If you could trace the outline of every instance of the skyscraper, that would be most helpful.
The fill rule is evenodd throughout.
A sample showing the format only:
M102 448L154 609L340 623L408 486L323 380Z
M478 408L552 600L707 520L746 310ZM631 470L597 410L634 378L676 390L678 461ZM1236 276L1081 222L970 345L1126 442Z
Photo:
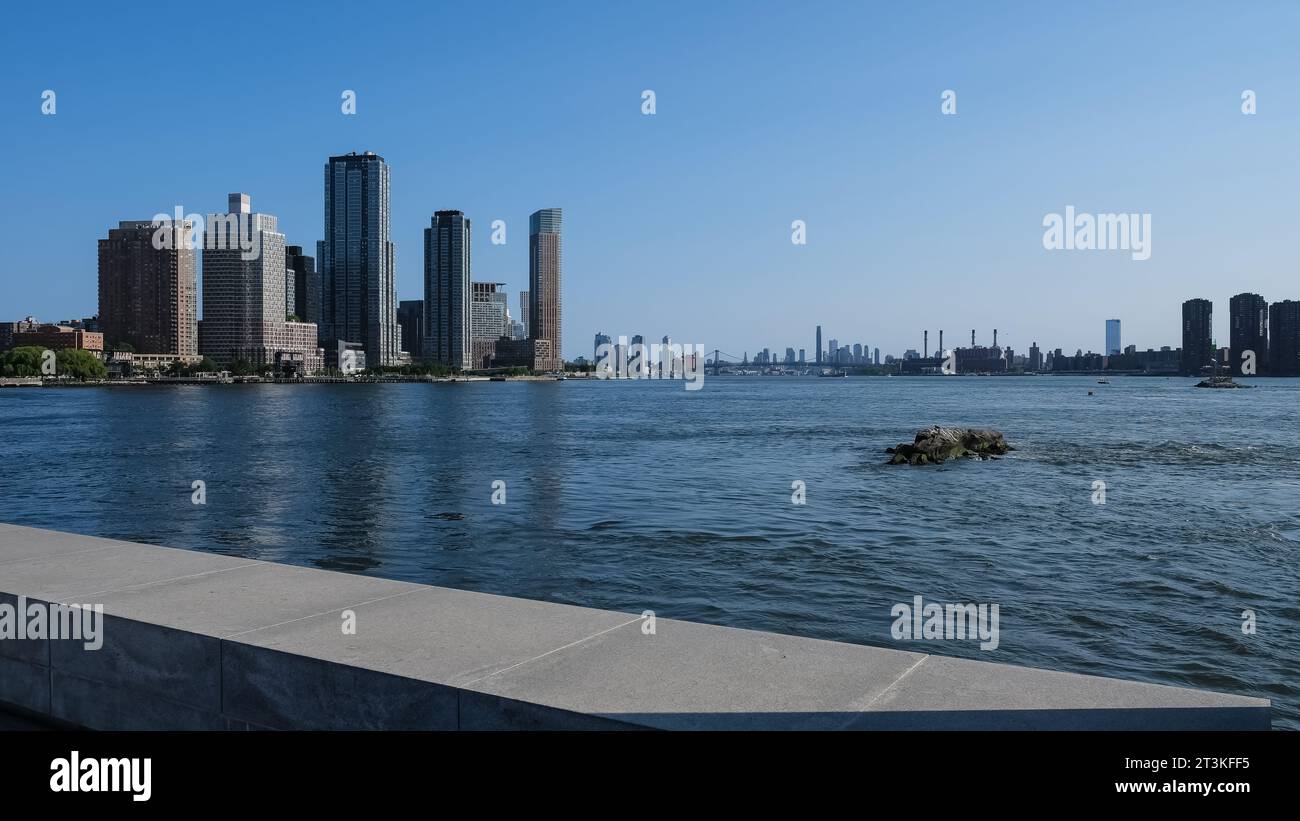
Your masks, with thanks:
M285 307L287 312L296 315L301 322L320 324L321 285L319 276L316 270L314 257L305 255L301 246L286 246L285 251L287 273L292 279L292 283L286 283L286 291L293 294L293 301Z
M423 356L425 323L424 316L424 300L404 300L399 302L397 315L399 324L401 328L401 349L408 353L411 359L418 360Z
M1286 300L1271 304L1269 311L1269 373L1276 376L1300 376L1300 301Z
M495 355L495 347L500 337L509 336L509 317L507 296L504 290L505 283L481 282L471 282L471 313L470 322L471 356L474 367L489 367Z
M529 339L548 340L549 346L534 367L539 370L561 370L563 366L562 343L562 208L546 208L530 214L529 287L530 298L528 328Z
M352 154L330 157L324 169L324 240L318 243L318 257L323 279L321 343L332 363L336 362L339 341L364 345L366 365L393 365L399 362L400 340L397 326L394 278L394 246L390 239L389 206L389 168L383 158L371 152Z
M208 216L203 255L203 319L200 325L200 353L226 368L236 361L311 374L322 367L317 327L313 324L286 321L286 260L284 235L278 232L278 220L275 216L251 212L251 199L245 194L230 194L228 213Z
M430 228L425 229L425 267L424 276L425 308L425 359L456 368L480 367L472 363L471 326L471 222L460 210L435 211Z
M1105 323L1105 354L1108 356L1118 355L1122 352L1121 333L1121 323L1119 319L1107 319Z
M1241 293L1230 298L1230 325L1229 352L1227 364L1233 374L1243 374L1243 353L1250 350L1254 355L1254 374L1268 373L1269 333L1269 307L1267 301L1260 295L1252 293Z
M198 359L196 253L190 242L192 226L188 221L155 224L150 221L123 221L98 242L98 264L99 314L106 350L122 343L129 344L137 353L170 355L192 360ZM154 246L155 232L161 247Z
M528 336L530 307L530 292L527 290L522 290L519 295L520 314L518 318L522 325L523 329L523 337L525 340Z
M821 364L823 359L822 336L822 329L820 325L816 325L816 332L815 364Z
M1212 328L1212 304L1208 299L1194 298L1184 302L1182 308L1183 327L1182 332L1182 351L1181 372L1186 375L1198 375L1202 368L1210 364L1213 355Z

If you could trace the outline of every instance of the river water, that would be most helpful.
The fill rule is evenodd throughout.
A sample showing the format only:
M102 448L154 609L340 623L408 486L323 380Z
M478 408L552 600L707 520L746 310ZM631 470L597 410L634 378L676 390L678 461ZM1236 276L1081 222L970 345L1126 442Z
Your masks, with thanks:
M179 386L0 390L0 435L6 458L0 481L0 521L530 598L988 660L1273 698L1275 728L1300 727L1300 380L1255 380L1252 390L1199 391L1183 378L1038 377L973 378L707 377L697 392L679 382L530 382L433 384ZM1005 459L930 467L886 466L883 450L933 423L999 427L1017 449ZM921 595L925 602L999 605L999 647L982 651L977 640L912 642L893 638L891 608ZM204 482L206 504L193 504L194 481ZM1254 633L1242 632L1247 610L1255 613Z

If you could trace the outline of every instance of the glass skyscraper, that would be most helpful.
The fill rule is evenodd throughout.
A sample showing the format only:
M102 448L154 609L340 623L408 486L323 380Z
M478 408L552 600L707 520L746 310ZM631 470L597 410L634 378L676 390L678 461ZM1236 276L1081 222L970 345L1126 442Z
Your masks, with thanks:
M471 222L461 211L446 210L435 212L429 228L425 229L424 272L425 318L424 359L456 368L471 368L472 352ZM482 363L474 363L472 367L481 367Z
M320 338L330 363L336 364L339 342L363 345L366 365L398 365L401 343L396 314L396 300L394 278L394 247L390 237L389 206L389 168L383 158L371 152L359 153L330 157L324 169L324 240L318 243L318 259L323 278Z
M1121 333L1121 323L1119 319L1107 319L1105 325L1105 354L1108 356L1118 355L1122 353Z

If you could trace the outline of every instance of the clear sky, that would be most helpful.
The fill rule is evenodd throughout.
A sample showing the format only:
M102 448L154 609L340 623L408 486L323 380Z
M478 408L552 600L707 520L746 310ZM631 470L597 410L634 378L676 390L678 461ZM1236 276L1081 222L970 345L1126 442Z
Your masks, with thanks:
M322 234L322 168L327 155L372 150L392 167L392 224L399 298L422 297L422 231L435 209L463 209L474 224L473 278L527 287L527 216L541 206L565 209L564 354L590 354L593 333L662 335L738 354L763 348L813 348L814 332L896 353L921 346L921 329L987 342L995 326L1004 345L1103 350L1105 318L1122 318L1124 345L1179 345L1181 300L1198 295L1215 301L1215 337L1227 344L1227 297L1247 289L1273 300L1300 297L1296 247L1300 98L1300 3L736 3L376 2L364 3L8 4L0 37L4 242L0 242L0 321L33 314L48 322L96 313L96 240L121 219L149 219L158 211L221 212L228 191L251 193L254 209L278 215L288 242L312 248ZM1151 258L1138 262L1122 251L1045 251L1042 218L1069 205L1082 212L1151 213ZM357 116L339 111L344 88L357 91ZM507 244L490 244L492 220L507 221ZM807 223L807 245L791 244L791 221ZM958 94L955 117L939 110L945 88ZM43 90L56 91L57 114L41 115ZM1240 112L1245 88L1257 93L1257 115ZM644 89L656 92L657 113L641 114Z

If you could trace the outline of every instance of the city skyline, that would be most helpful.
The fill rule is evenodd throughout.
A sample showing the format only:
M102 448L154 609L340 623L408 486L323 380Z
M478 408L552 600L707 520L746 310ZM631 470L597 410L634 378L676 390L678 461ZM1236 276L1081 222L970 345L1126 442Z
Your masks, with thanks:
M98 234L125 214L151 215L236 190L251 191L291 239L309 249L320 239L319 159L362 145L381 153L393 169L392 234L396 299L421 298L421 233L434 209L455 206L486 225L505 222L505 244L480 231L473 251L484 278L527 289L526 217L538 203L562 202L576 229L566 253L565 356L581 355L595 330L658 328L726 350L755 350L775 339L808 347L806 328L815 324L896 352L917 346L914 321L896 310L923 288L946 293L929 325L960 328L985 315L1017 350L1054 335L1066 349L1096 347L1096 321L1122 315L1126 339L1141 348L1175 343L1180 298L1198 293L1225 316L1235 279L1272 298L1284 297L1297 262L1287 239L1287 193L1300 185L1288 144L1300 120L1290 89L1266 83L1300 67L1285 32L1298 11L1243 9L1229 16L1193 6L1173 19L1147 8L1123 9L1134 24L1107 35L1107 53L1144 67L1144 82L1094 95L1067 94L1049 77L1068 76L1091 50L1096 11L1072 9L1045 21L1012 10L843 7L830 14L771 8L736 32L715 9L629 10L620 23L594 18L543 47L525 36L544 22L544 9L513 9L508 27L458 8L358 17L352 35L387 44L382 62L337 46L328 70L308 70L313 44L340 42L330 19L268 8L265 26L235 32L223 43L168 38L164 21L137 21L152 49L108 61L90 44L122 25L100 9L64 21L65 58L56 69L36 56L39 40L14 38L14 70L1 79L9 117L0 144L23 154L28 171L13 176L0 218L30 227L27 241L0 249L0 266L14 273L0 315L54 318L93 314L94 251L65 238ZM231 48L260 56L259 72L276 80L240 91L238 115L195 98L122 94L131 80L164 65L224 65ZM1121 252L1044 250L1042 219L1067 207L1151 214L1153 254L1143 262ZM432 19L461 33L433 65L418 62L419 34ZM990 28L1035 33L991 53L972 35ZM1180 46L1153 64L1145 32L1156 25ZM12 32L40 26L39 8L14 9ZM474 66L461 84L440 83L444 64ZM152 146L166 145L181 162L165 173ZM58 92L57 115L40 115L41 90ZM807 245L789 242L794 220L806 221ZM1258 93L1258 114L1242 114L1241 93ZM356 92L356 115L339 111L345 89ZM549 80L541 90L529 81L544 58ZM947 89L958 95L955 116L939 110ZM657 111L641 114L644 90L656 91ZM689 203L690 220L657 219ZM448 148L430 151L429 133Z

